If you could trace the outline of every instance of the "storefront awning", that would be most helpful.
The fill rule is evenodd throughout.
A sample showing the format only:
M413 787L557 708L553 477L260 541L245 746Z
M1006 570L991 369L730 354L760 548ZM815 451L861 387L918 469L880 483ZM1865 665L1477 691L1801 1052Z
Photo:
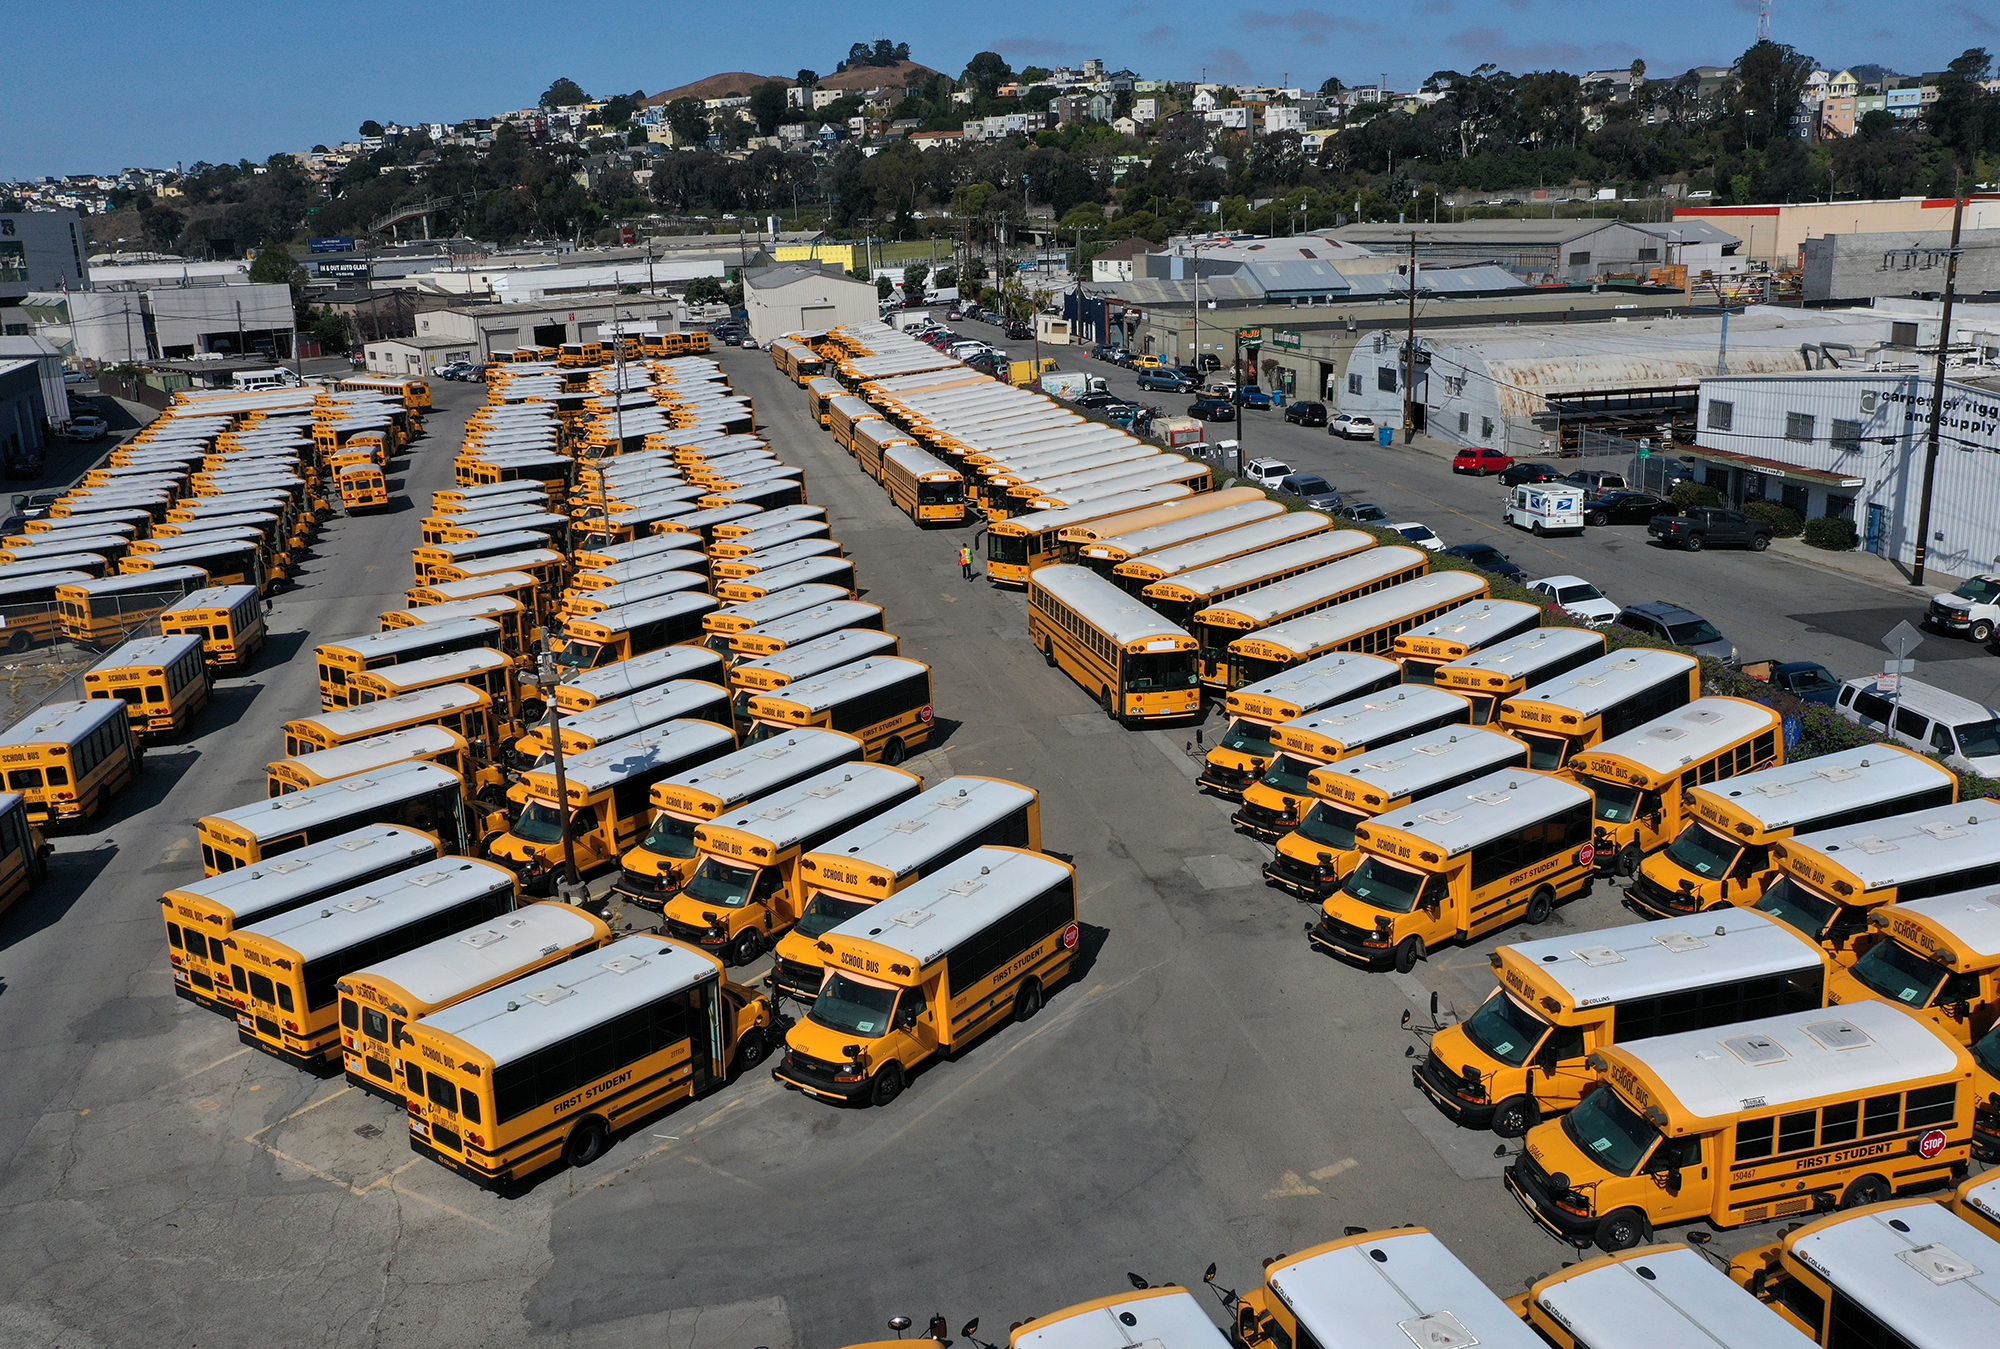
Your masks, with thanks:
M1674 448L1673 453L1682 458L1709 462L1775 478L1819 486L1846 489L1857 489L1865 485L1865 479L1732 451L1693 446Z

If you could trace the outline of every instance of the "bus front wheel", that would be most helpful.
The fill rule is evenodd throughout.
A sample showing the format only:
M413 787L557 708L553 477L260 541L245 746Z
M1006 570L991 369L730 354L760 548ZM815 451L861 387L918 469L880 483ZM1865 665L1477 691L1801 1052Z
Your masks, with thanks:
M1642 1211L1635 1208L1626 1208L1607 1215L1600 1221L1595 1234L1595 1244L1603 1251L1613 1254L1652 1241L1652 1231L1650 1223Z
M882 756L882 762L890 766L896 766L902 763L906 755L904 743L900 738L891 738L885 745Z
M1884 1202L1894 1197L1893 1188L1887 1179L1879 1175L1869 1174L1858 1178L1847 1186L1838 1205L1843 1209Z
M1520 1138L1541 1121L1539 1106L1533 1098L1526 1096L1517 1096L1503 1101L1496 1107L1491 1126L1494 1133L1501 1138Z
M602 1121L591 1119L579 1122L570 1132L564 1146L565 1159L571 1167L583 1167L594 1161L604 1153L607 1143L607 1133Z
M1413 936L1406 939L1396 947L1394 958L1394 967L1397 973L1410 974L1425 955L1425 945L1422 938Z
M905 1084L904 1070L900 1062L892 1060L875 1075L869 1101L872 1106L881 1107L890 1104L901 1094Z
M1537 890L1531 899L1526 911L1526 920L1529 924L1538 926L1546 923L1553 915L1555 895L1551 888L1544 886Z
M762 935L753 928L743 933L729 949L729 963L733 965L746 965L753 961L761 954L763 947Z
M8 636L6 649L10 654L19 654L27 652L32 646L32 636L27 630L17 630Z
M1636 874L1641 861L1640 850L1636 844L1628 844L1617 856L1615 867L1616 874L1622 877L1629 877Z

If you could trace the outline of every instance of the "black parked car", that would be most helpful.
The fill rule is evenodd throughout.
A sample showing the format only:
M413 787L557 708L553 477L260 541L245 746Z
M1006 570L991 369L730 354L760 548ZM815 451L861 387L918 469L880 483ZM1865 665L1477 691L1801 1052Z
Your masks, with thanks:
M1314 427L1325 426L1327 422L1327 410L1324 404L1319 402L1294 402L1286 405L1282 412L1284 420L1291 423Z
M1013 340L1027 340L1033 336L1033 330L1028 324L1017 321L1008 325L1006 329L1006 336Z
M1448 554L1462 558L1483 569L1513 580L1522 580L1526 574L1504 554L1491 545L1483 543L1469 543L1450 547L1444 550Z
M1562 480L1562 475L1552 467L1542 463L1530 462L1515 464L1499 472L1496 476L1503 485L1512 486Z
M1588 502L1584 513L1586 525L1603 526L1617 524L1649 524L1656 515L1674 513L1678 509L1672 500L1648 493L1627 491L1608 493Z
M1238 411L1228 398L1204 398L1196 401L1188 407L1186 415L1206 421L1234 421Z

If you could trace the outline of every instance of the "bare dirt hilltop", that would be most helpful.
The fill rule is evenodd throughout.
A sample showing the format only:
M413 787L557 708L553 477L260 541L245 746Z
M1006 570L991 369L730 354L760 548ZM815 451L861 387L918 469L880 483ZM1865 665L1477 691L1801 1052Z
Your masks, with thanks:
M919 63L905 60L882 66L860 66L822 76L818 81L819 87L830 89L900 88L915 80L922 82L935 78L940 73ZM746 95L761 84L773 80L789 85L794 78L783 76L769 76L739 71L715 74L697 81L651 95L644 100L643 106L659 106L684 98L703 100Z

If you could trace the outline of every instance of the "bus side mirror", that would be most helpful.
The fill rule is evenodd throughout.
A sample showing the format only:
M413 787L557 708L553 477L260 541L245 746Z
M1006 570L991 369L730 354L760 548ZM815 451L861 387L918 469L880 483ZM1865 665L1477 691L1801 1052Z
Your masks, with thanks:
M1544 1072L1553 1072L1558 1062L1557 1049L1552 1036L1537 1052L1535 1062Z
M1678 1195L1683 1187L1683 1176L1681 1170L1677 1166L1670 1169L1666 1174L1666 1190L1671 1195Z

